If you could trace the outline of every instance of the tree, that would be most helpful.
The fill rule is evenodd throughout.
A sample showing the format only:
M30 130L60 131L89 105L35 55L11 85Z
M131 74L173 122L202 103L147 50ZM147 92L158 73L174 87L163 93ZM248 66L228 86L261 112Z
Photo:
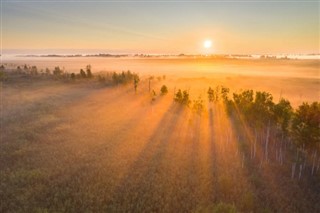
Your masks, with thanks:
M292 121L292 133L295 140L298 145L302 145L304 144L307 146L316 146L320 141L320 102L313 102L310 106L308 103L304 103L301 105L299 107L294 114L294 117Z
M91 65L90 64L86 66L86 74L87 72L86 77L91 78L93 77L91 70Z
M31 74L34 75L38 75L38 70L36 66L32 66L31 69Z
M149 82L149 93L151 90L151 80L155 79L154 78L154 76L151 76L148 78Z
M183 92L183 96L182 103L187 106L189 106L190 102L191 102L189 98L189 92L185 90Z
M249 117L250 115L250 120L251 122L255 122L256 124L261 126L272 121L273 121L274 116L273 115L273 109L272 111L274 104L272 100L274 99L270 93L257 91L255 97L254 103L252 105L251 113L247 115Z
M6 66L2 65L0 67L0 72L4 72L5 71L5 67Z
M24 72L27 73L28 73L29 68L28 67L25 63L23 70L24 68Z
M71 77L72 80L75 80L76 76L75 73L71 73L70 77Z
M208 98L209 102L213 102L214 100L214 91L210 86L207 92L208 96Z
M86 72L82 69L80 69L80 75L82 78L86 78L87 77Z
M204 105L203 102L204 102L201 97L200 95L198 98L198 99L193 101L193 110L199 114L201 114L204 109Z
M189 94L188 91L185 90L183 91L182 92L180 88L177 93L176 92L174 100L179 103L183 105L189 106L190 102L191 102L189 98Z
M221 96L224 102L225 100L225 103L228 99L228 94L230 90L229 88L225 87L222 86L221 89Z
M21 73L22 71L21 67L19 66L17 66L17 73Z
M137 90L138 84L140 80L139 76L137 75L135 75L133 81L134 79L134 85L135 93Z
M50 75L51 74L51 70L50 72L49 68L45 68L47 69L45 71L46 75Z
M161 90L161 95L164 95L168 93L168 90L166 85L164 85L162 86L160 92Z
M250 111L253 103L254 96L253 98L253 90L246 90L239 94L235 93L233 93L233 99L235 103L235 104L240 111L245 115L246 115L251 112Z
M53 73L55 75L60 75L64 72L59 68L61 67L58 66L54 68Z
M183 98L182 92L180 88L177 93L176 92L174 100L177 102L181 103Z
M279 125L283 133L287 134L290 120L292 116L293 112L293 110L289 101L285 99L282 98L279 102L280 103L275 104L273 108L273 112L277 125Z

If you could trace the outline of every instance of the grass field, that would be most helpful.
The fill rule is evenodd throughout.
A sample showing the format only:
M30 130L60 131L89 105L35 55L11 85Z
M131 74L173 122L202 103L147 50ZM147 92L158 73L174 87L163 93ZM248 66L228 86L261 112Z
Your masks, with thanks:
M152 88L158 93L161 85L167 84L170 92L164 96L158 95L153 102L148 89L148 80L142 80L136 94L131 84L126 86L103 86L97 82L82 81L74 82L55 81L49 78L14 75L7 81L2 83L1 92L1 140L0 155L1 181L0 190L0 212L188 212L234 212L319 212L320 189L319 172L311 176L308 167L304 170L306 174L300 179L292 178L291 159L293 155L289 144L282 164L278 164L274 147L278 147L276 138L270 142L270 161L263 161L263 149L258 144L256 156L252 157L249 134L245 124L239 123L228 116L222 103L212 104L205 102L205 111L200 115L187 108L182 107L173 101L174 92L172 87L189 86L196 95L203 94L203 85L217 80L204 78L187 78L169 79L152 82Z

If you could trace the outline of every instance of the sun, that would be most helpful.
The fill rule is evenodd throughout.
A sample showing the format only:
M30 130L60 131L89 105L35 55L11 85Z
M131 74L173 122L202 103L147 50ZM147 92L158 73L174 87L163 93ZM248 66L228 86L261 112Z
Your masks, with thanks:
M208 49L211 48L212 44L212 41L210 40L205 40L203 44L204 48Z

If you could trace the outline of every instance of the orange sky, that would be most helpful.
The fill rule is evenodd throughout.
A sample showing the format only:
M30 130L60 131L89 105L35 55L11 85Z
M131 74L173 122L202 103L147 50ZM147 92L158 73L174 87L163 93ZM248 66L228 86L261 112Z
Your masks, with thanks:
M109 52L136 53L169 53L176 54L180 53L195 54L200 53L204 54L211 53L257 54L298 53L319 53L319 2L315 1L301 2L275 2L259 1L251 2L238 0L224 2L220 1L210 2L185 1L179 2L158 1L150 2L142 1L110 2L81 2L27 1L2 1L2 49L102 49ZM212 49L206 50L203 46L204 39L210 39L213 43Z

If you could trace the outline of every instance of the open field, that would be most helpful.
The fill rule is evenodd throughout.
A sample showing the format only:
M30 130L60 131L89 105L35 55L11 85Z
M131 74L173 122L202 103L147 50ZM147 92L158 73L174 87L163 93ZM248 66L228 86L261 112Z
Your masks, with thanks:
M12 75L1 86L0 201L0 212L222 212L223 207L230 210L226 212L320 212L320 153L297 164L296 170L292 176L293 160L297 152L290 140L280 141L274 133L270 140L268 158L264 156L265 137L256 139L254 156L252 149L253 133L246 122L242 122L227 114L225 105L221 102L212 104L207 101L207 91L209 86L224 85L230 88L232 92L238 92L242 89L251 89L271 92L276 103L281 96L287 98L295 108L305 101L311 102L319 100L319 61L241 60L214 61L208 60L188 62L171 59L140 59L130 62L126 59L118 59L104 65L106 60L98 62L84 61L75 66L79 62L45 61L28 61L28 65L37 65L39 69L57 66L63 66L71 72L79 72L79 68L91 63L95 72L129 70L141 74L141 80L136 94L132 84L112 86L104 86L96 80L59 81L44 76ZM187 107L182 107L172 100L178 88L189 90L191 98L196 99L200 94L204 101L204 110L200 115ZM166 79L153 79L150 86L158 94L153 102L148 87L148 75L165 75ZM26 60L5 62L8 67L25 64ZM161 85L168 85L168 94L159 96ZM316 163L312 176L311 172L313 158ZM282 152L280 161L278 150Z

